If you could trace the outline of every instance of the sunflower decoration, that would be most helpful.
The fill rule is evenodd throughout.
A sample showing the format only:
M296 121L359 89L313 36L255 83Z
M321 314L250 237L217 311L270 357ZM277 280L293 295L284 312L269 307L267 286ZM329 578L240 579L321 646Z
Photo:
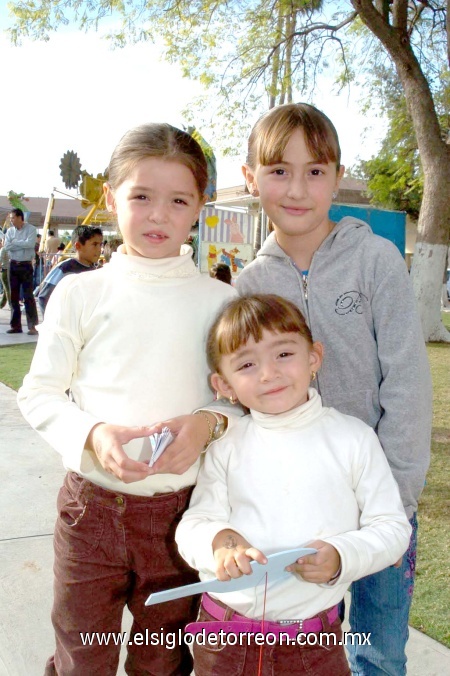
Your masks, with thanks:
M81 176L81 164L80 160L75 152L71 150L66 152L62 158L59 166L60 170L60 175L62 176L64 184L67 189L75 188L78 186Z

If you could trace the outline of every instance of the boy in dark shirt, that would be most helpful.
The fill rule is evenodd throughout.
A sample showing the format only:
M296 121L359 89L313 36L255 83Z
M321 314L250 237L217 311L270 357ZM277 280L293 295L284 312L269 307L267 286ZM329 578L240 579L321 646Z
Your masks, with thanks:
M42 312L45 313L45 309L49 299L55 287L64 276L70 274L76 274L94 269L96 264L99 260L103 238L101 228L92 226L81 226L75 228L72 237L72 243L75 250L75 257L63 261L52 268L44 280L38 293L38 299Z

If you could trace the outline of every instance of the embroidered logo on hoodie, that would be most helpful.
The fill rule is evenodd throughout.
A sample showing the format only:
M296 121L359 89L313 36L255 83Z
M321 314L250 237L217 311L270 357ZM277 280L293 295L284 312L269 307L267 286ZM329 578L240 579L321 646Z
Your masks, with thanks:
M362 293L358 291L347 291L340 295L336 301L335 308L335 312L340 315L345 315L350 313L363 314L363 309L362 305L364 301L368 302L368 298Z

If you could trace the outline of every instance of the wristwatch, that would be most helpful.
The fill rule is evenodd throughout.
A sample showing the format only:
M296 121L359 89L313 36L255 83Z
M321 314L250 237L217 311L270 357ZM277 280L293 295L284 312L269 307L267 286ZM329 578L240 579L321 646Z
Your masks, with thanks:
M207 411L216 418L216 425L214 426L212 440L216 440L220 438L224 433L226 429L226 421L225 417L221 414L213 411Z
M208 425L209 431L209 437L204 446L204 450L214 441L219 439L223 434L227 427L228 419L224 416L218 413L209 410L198 409L200 410L195 411L194 415L200 415L206 419ZM213 428L208 415L208 414L214 417L217 422Z

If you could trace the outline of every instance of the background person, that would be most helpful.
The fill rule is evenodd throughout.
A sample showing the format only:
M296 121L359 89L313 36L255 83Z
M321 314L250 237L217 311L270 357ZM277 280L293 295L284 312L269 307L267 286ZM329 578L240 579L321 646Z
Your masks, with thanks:
M209 273L211 277L215 278L223 282L232 285L232 278L230 266L226 264L222 263L215 263L211 268Z
M57 252L52 256L51 261L51 268L52 268L60 262L61 262L67 258L63 255L64 249L65 251L66 245L62 242L58 245L57 250Z
M4 243L5 251L10 255L10 278L11 302L12 310L11 315L10 328L6 333L22 333L20 301L20 295L22 292L28 327L28 335L37 335L38 315L33 290L33 261L35 254L35 246L37 235L35 227L24 221L23 210L16 208L10 211L11 226L6 233Z
M72 243L75 250L75 257L62 261L52 268L46 277L37 296L42 312L44 313L50 297L56 286L66 275L73 274L77 274L91 270L94 270L100 256L102 243L102 231L100 227L86 226L77 226L74 230L72 236ZM64 248L64 244L59 244Z
M7 302L9 307L11 310L11 301L9 279L9 270L10 262L8 253L4 247L4 238L3 233L0 237L0 265L1 269L2 291L2 297L0 303L0 308L4 308Z
M39 251L42 236L38 233L35 245L34 269L33 276L33 288L36 289L42 281L43 275L43 266L44 268L42 257Z
M55 236L54 229L49 229L44 244L44 276L48 273L51 268L53 255L57 253L61 241L59 237Z

